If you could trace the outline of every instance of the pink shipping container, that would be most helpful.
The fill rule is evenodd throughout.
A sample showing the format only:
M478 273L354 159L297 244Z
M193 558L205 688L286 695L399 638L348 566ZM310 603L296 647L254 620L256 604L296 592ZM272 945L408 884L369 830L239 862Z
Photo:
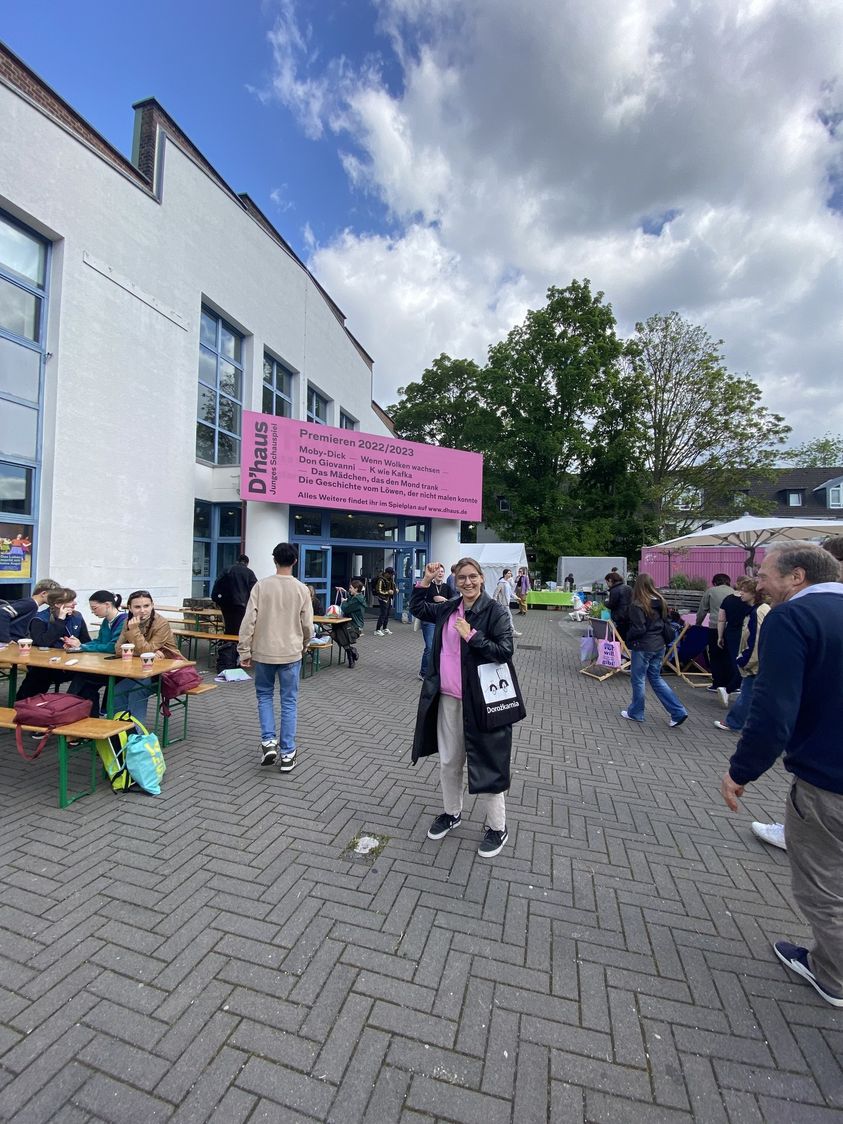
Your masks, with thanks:
M669 553L658 547L642 547L640 572L649 574L658 588L667 586L671 575L681 573L690 578L704 578L709 582L715 573L727 573L733 580L745 575L746 550L739 547L691 547L681 552L674 550ZM755 555L755 566L759 565L765 554L764 548L758 548Z

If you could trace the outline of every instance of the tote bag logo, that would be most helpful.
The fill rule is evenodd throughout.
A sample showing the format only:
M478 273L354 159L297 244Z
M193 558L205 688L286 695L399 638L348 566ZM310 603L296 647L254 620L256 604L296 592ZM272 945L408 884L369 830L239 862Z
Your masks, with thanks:
M481 664L478 668L478 676L484 701L491 710L505 710L518 705L517 695L509 667L505 664L496 665L490 664Z

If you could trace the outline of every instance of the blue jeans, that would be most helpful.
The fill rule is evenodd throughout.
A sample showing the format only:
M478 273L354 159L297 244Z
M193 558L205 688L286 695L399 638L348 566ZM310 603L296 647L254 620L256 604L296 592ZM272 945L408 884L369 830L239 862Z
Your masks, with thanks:
M645 681L650 683L652 689L672 720L680 719L688 713L678 698L662 677L661 672L665 649L661 648L655 652L631 651L631 665L632 701L627 710L628 715L635 720L644 722L645 700Z
M157 690L157 682L148 680L140 681L129 679L121 679L115 684L113 696L114 713L118 714L127 711L141 722L146 724L145 718L149 696Z
M276 677L279 683L281 706L279 742L281 756L296 752L297 700L302 664L300 660L289 664L273 664L254 662L255 686L262 742L275 737L274 693Z
M435 622L420 621L420 627L424 640L425 645L421 661L420 670L421 675L426 675L428 670L432 649L435 626Z
M748 716L754 688L755 676L751 675L742 677L739 695L726 715L725 723L728 727L736 732L742 730Z

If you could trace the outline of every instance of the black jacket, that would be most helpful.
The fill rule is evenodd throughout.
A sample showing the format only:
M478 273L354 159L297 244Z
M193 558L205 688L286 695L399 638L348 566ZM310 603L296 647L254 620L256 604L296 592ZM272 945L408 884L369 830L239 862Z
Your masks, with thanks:
M501 663L511 660L514 651L511 620L507 611L484 592L466 613L466 619L476 632L470 641L460 645L463 694L463 720L468 772L469 793L501 793L509 789L512 727L508 725L492 731L483 730L473 702L475 695L468 687L468 679L482 663ZM417 715L412 752L413 765L420 757L438 753L437 722L440 693L439 670L444 626L462 602L461 596L437 605L426 600L428 590L415 586L410 602L410 612L421 620L435 622L432 652L428 673L422 686Z
M246 565L238 562L233 565L217 578L212 591L212 600L222 606L227 606L245 607L248 603L252 587L256 584L257 578L253 571Z
M30 625L40 608L39 603L30 597L21 600L8 601L0 600L0 643L5 644L29 636Z
M663 613L663 607L660 599L654 597L651 602L654 612L652 616L648 616L638 604L631 602L629 612L629 625L626 637L627 647L632 651L654 653L665 647L673 638L673 631Z
M611 589L607 598L606 605L610 612L613 621L620 625L626 625L629 619L629 611L632 595L632 590L628 585L621 583L616 583Z

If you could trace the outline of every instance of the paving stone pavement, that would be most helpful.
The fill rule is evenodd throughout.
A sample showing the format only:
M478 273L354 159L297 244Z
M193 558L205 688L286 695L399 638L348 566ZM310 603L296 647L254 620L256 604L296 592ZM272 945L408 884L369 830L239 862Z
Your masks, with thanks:
M420 635L397 623L392 637L364 636L358 668L332 667L303 682L300 697L300 765L289 775L258 767L258 733L252 684L230 684L193 702L189 742L170 748L163 796L113 795L106 786L62 812L57 808L55 755L27 765L4 733L0 758L0 1119L18 1124L359 1121L381 1124L584 1122L595 1124L826 1124L843 1120L843 1019L773 958L770 940L808 936L790 898L787 857L750 836L749 821L780 819L787 779L779 767L749 790L741 815L729 814L718 794L731 741L711 725L722 712L706 692L678 687L692 717L675 731L651 695L644 726L619 718L630 688L625 676L601 685L578 674L577 628L555 612L530 612L516 660L530 715L516 730L513 784L508 800L509 843L494 862L475 854L483 829L468 797L461 828L438 843L426 840L426 828L440 810L435 759L410 768L409 745L419 686ZM363 831L388 839L375 860L351 859L347 845Z

